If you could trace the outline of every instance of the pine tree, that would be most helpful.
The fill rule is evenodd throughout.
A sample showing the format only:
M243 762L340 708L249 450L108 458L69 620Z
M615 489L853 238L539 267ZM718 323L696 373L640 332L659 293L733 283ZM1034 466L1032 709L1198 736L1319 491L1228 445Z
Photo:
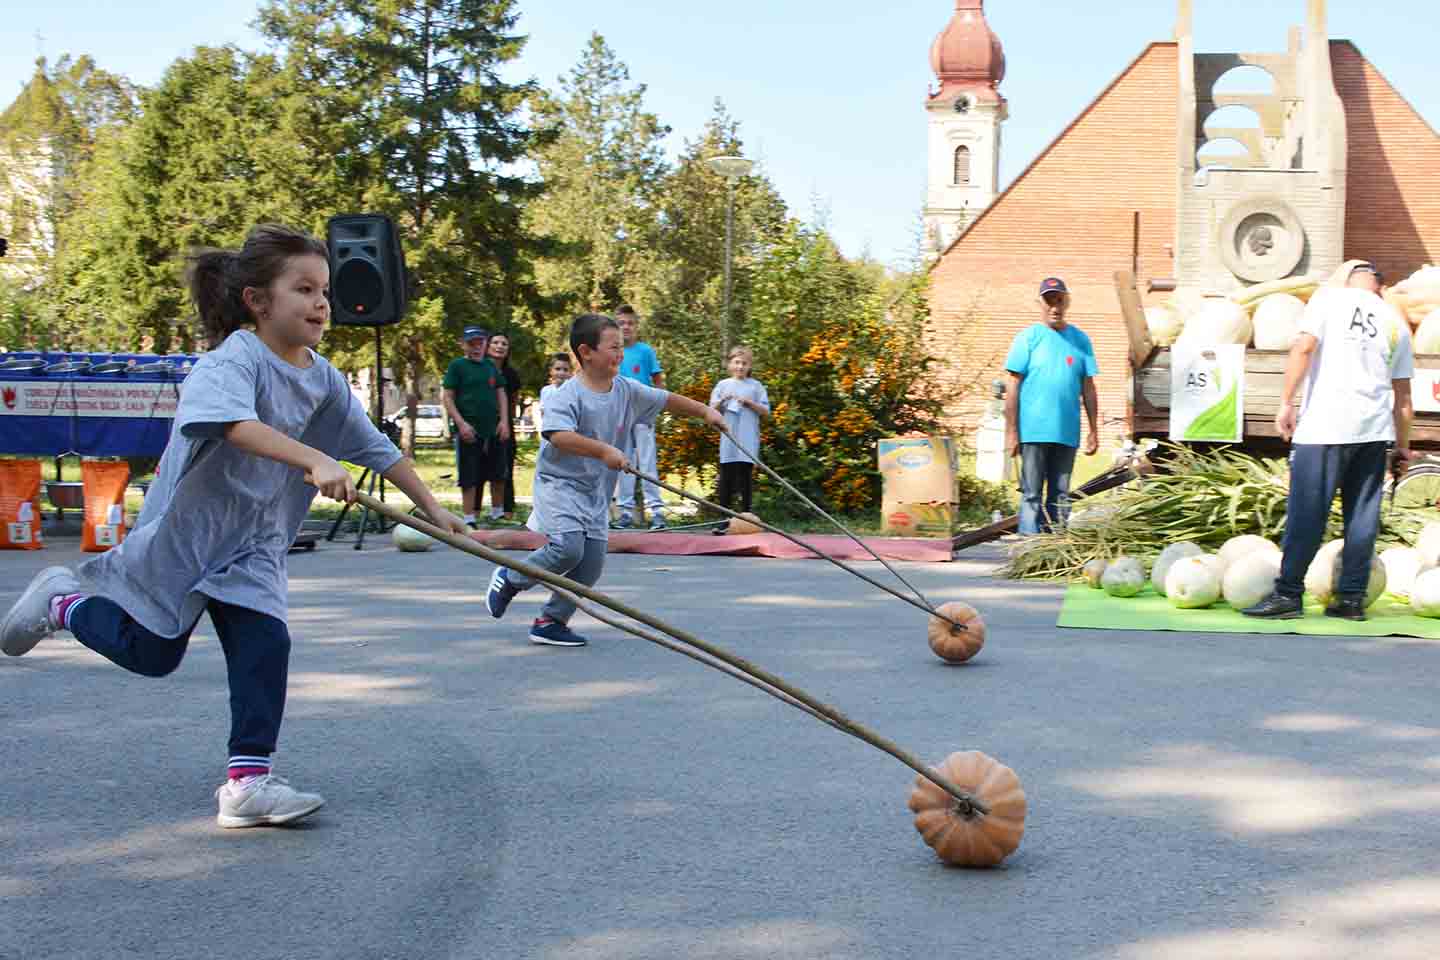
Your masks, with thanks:
M536 273L542 290L563 304L563 311L539 323L551 343L563 343L563 332L571 311L611 311L641 286L641 275L653 257L653 243L658 232L657 199L666 169L661 142L670 130L644 108L645 85L630 85L629 70L598 33L593 33L578 63L561 79L557 92L538 94L533 103L539 129L547 140L534 155L546 192L527 208L526 224L549 242L553 254L537 262Z
M527 271L534 245L521 223L522 205L539 191L535 183L513 172L535 141L520 111L534 84L503 82L498 70L520 54L526 39L513 33L518 17L513 0L275 0L261 11L259 26L282 49L290 72L307 80L329 126L334 159L350 197L350 208L390 214L399 225L415 291L427 307L396 332L394 373L403 380L412 413L418 398L418 372L436 373L454 353L459 332L466 323L481 322L496 329L509 327L516 309L543 310L544 303ZM340 361L358 365L370 339L369 332L340 332L332 337Z

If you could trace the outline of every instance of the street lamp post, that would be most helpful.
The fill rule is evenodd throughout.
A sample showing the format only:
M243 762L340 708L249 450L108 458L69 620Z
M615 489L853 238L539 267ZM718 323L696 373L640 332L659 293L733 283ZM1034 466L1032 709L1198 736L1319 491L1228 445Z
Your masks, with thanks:
M737 156L719 156L708 159L708 164L712 170L727 180L727 199L724 274L724 312L721 330L722 348L721 363L726 361L730 347L732 280L732 256L734 217L734 189L738 179L749 174L753 166L752 160Z

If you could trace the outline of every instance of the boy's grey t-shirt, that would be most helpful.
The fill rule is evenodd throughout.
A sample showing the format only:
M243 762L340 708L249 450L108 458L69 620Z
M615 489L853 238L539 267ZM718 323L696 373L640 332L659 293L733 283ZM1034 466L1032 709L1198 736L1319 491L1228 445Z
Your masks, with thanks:
M722 434L720 442L720 463L738 462L753 463L752 458L741 451L735 440L748 451L758 454L760 439L760 415L753 410L732 399L727 401L721 411L725 418L727 427L735 441ZM733 398L741 397L769 408L768 391L757 379L747 377L743 379L727 378L720 381L712 390L710 405L714 405L721 396L727 395Z
M331 457L385 472L402 458L397 448L373 426L342 374L312 350L310 367L301 369L283 360L248 330L231 333L217 350L201 356L185 380L172 432L134 528L120 545L83 565L79 572L96 591L119 605L147 630L169 638L189 631L211 598L285 620L287 609L287 554L318 490L306 483L300 469L242 451L224 440L223 431L231 423L256 420Z
M588 539L608 540L609 501L618 475L597 459L565 453L549 442L542 443L537 459L529 528L548 535L582 531ZM628 452L630 433L636 423L651 424L667 402L670 393L624 377L616 377L608 393L598 393L585 387L577 375L560 386L545 401L542 418L542 434L568 430Z

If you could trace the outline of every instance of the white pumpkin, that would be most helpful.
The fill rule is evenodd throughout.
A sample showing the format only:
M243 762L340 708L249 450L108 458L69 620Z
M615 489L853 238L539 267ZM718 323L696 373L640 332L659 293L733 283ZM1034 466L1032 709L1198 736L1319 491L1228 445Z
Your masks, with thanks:
M1127 557L1119 557L1109 563L1102 577L1102 586L1109 595L1119 597L1132 597L1140 592L1146 581L1143 565L1138 559Z
M1344 540L1334 540L1322 547L1308 569L1305 579L1305 592L1323 605L1327 605L1334 599L1342 570ZM1377 556L1371 556L1370 575L1364 603L1367 608L1375 603L1386 590L1386 569Z
M1145 320L1150 338L1156 346L1170 346L1176 341L1181 332L1183 325L1180 315L1176 310L1168 306L1152 306L1144 308Z
M1218 553L1227 571L1236 561L1253 552L1280 553L1280 547L1266 538L1256 535L1247 534L1231 538L1223 544Z
M1184 557L1201 555L1205 551L1198 545L1189 541L1182 541L1171 544L1163 549L1153 564L1150 581L1153 588L1162 596L1166 595L1166 577L1173 564Z
M1299 324L1305 309L1305 303L1293 294L1285 293L1275 293L1263 298L1255 308L1253 320L1253 334L1255 348L1263 350L1288 350L1299 331Z
M1102 587L1102 577L1109 562L1103 558L1095 558L1084 564L1082 571L1083 577L1090 587L1098 589Z
M1237 610L1243 610L1257 604L1271 594L1280 573L1282 553L1260 550L1246 554L1227 567L1222 584L1222 594L1228 605Z
M1385 569L1388 591L1397 596L1408 598L1417 577L1429 567L1418 549L1411 547L1391 547L1380 553L1380 560Z
M1387 577L1385 565L1379 561L1378 556L1372 555L1370 563L1370 573L1365 596L1364 604L1366 608L1370 607L1385 593L1387 586ZM1342 574L1343 552L1335 557L1332 567L1332 579L1331 596L1334 596Z
M1215 566L1200 556L1182 557L1172 565L1166 577L1166 594L1171 604L1180 609L1191 609L1207 607L1215 602L1221 595L1221 579L1216 573Z
M1185 323L1178 342L1195 347L1207 347L1226 344L1248 344L1253 327L1248 309L1226 298L1207 298L1198 313Z
M1206 553L1200 555L1200 559L1211 565L1214 570L1217 577L1222 580L1226 571L1226 562L1216 553Z
M1420 322L1415 332L1413 342L1413 350L1415 354L1433 354L1440 353L1440 308L1428 313Z
M1304 580L1305 592L1322 604L1328 604L1333 592L1333 570L1335 558L1339 556L1344 546L1343 540L1336 539L1324 544L1317 553L1308 568Z
M432 538L424 533L403 524L396 524L392 534L392 541L397 549L403 552L422 552L427 551L437 542Z
M1417 576L1411 589L1410 602L1412 612L1421 617L1440 618L1440 567L1422 572Z
M1415 544L1427 566L1440 566L1440 522L1428 522L1422 529Z

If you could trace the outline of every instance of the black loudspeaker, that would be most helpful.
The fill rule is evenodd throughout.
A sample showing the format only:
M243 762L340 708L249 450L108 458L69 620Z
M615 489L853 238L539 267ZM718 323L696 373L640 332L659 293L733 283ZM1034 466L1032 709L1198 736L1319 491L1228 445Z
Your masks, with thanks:
M387 216L379 214L354 214L332 217L327 224L327 246L331 275L332 322L338 325L370 326L376 327L398 323L404 316L408 298L408 283L403 253L393 221Z

